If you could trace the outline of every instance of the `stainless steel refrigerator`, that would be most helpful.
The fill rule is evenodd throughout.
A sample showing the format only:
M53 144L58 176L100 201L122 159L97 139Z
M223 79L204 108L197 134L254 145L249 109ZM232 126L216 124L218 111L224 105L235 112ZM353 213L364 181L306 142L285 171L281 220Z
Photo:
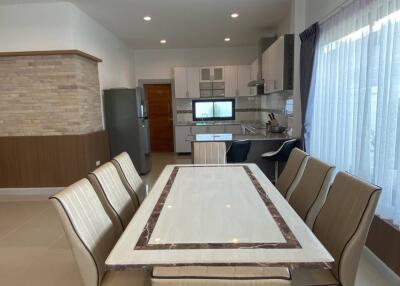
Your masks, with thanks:
M147 99L143 88L130 89L120 88L104 90L103 101L106 129L109 135L110 151L111 158L125 151L129 154L137 170L141 174L145 174L149 172L151 168L151 158L150 135L147 111Z

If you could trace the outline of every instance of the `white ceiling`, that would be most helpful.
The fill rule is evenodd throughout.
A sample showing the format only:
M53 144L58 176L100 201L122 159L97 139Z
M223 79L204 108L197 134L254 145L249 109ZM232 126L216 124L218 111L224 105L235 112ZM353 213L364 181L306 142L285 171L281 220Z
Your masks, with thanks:
M263 34L270 31L283 19L290 13L290 0L70 0L78 7L134 48L139 49L164 47L169 48L192 48L237 46L254 45ZM46 2L62 2L56 0L42 1L36 0L0 0L0 4ZM241 15L236 19L230 19L231 12L237 12ZM153 18L151 22L142 21L144 15L149 15ZM166 45L159 44L162 38L168 41ZM223 42L225 37L231 37L230 43Z

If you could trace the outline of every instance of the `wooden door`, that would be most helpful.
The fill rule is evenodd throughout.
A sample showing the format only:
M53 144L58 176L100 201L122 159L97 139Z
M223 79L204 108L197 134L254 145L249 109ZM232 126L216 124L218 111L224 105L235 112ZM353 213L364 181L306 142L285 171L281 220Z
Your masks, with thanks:
M148 104L148 113L150 129L151 151L154 152L174 152L173 137L172 105L171 84L149 84L144 86L145 92L147 96Z

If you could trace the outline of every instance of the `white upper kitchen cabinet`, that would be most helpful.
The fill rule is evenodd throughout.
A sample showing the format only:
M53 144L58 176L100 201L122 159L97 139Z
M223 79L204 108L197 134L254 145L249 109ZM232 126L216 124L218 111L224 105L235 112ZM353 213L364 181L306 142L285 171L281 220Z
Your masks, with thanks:
M262 60L262 75L265 82L264 89L266 93L278 92L280 91L293 89L293 68L294 46L294 35L285 35L280 37L263 53Z
M222 82L225 80L224 77L224 67L222 66L217 66L213 67L204 67L200 68L200 81L203 82Z
M200 69L197 67L174 67L175 93L175 98L200 98L200 89L199 85L200 79Z
M250 75L251 81L257 80L258 76L258 59L257 59L252 62L251 67ZM251 87L250 90L250 95L252 96L256 96L257 94L257 88L255 87Z
M270 54L271 54L269 50L269 49L265 51L262 56L262 78L264 79L265 85L264 83L264 88L265 92L271 91L270 90L270 82L269 84L270 78Z
M200 86L199 88L200 80L200 68L198 67L187 67L186 70L187 79L187 83L188 97L191 98L200 98Z
M174 70L175 91L175 98L187 98L188 96L187 90L188 92L187 85L186 68L184 67L175 67Z
M250 96L250 89L247 84L250 82L251 76L251 69L249 65L241 65L239 66L225 66L225 97Z
M241 65L237 67L237 85L238 95L241 96L249 96L251 95L250 88L248 85L251 79L251 67L248 65Z
M224 69L225 77L225 97L237 97L238 95L238 66L225 66L225 71Z

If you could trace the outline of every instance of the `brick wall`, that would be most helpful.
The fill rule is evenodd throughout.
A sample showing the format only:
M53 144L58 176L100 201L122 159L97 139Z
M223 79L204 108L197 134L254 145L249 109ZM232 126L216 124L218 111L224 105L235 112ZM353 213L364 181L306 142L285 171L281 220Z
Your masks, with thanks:
M0 57L0 136L33 136L85 134L97 131L102 129L100 94L97 62L77 55L41 55L34 56Z

